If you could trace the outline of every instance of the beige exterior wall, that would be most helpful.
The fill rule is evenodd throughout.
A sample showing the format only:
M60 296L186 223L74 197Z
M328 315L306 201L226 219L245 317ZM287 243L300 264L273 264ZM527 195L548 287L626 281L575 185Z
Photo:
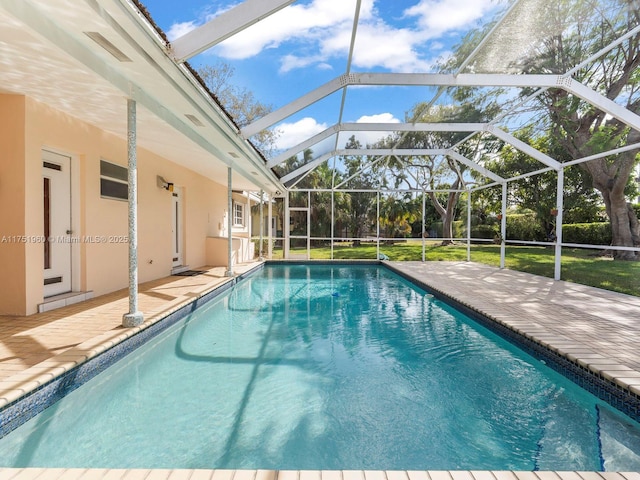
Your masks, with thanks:
M0 146L3 156L0 160L0 200L13 208L0 208L1 236L16 235L43 235L42 166L41 150L45 148L72 156L72 196L75 203L73 225L74 253L80 264L74 282L74 290L91 291L98 295L128 287L128 244L121 239L127 236L127 202L100 197L100 159L127 167L126 140L107 133L29 98L0 94ZM172 267L172 193L157 186L156 176L160 175L183 191L183 264L196 267L205 265L207 260L206 237L222 237L227 213L227 188L204 177L141 148L137 151L138 167L138 230L139 280L143 282L169 275ZM32 315L43 300L43 247L42 243L0 243L0 254L7 273L0 278L0 314ZM105 236L107 243L93 243L87 240ZM126 116L126 103L123 99L122 113Z
M25 165L24 161L25 143L24 133L25 117L25 103L22 96L0 95L0 205L0 259L4 272L0 277L0 304L2 312L8 314L25 315L26 293L26 242L22 241L19 237L25 234Z

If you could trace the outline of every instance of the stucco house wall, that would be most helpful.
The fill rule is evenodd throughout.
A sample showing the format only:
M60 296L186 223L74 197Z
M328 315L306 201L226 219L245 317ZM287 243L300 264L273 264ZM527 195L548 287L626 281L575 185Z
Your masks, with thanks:
M21 241L21 237L42 236L44 232L43 219L42 150L46 149L71 157L72 197L72 258L74 262L73 291L92 291L98 295L125 288L128 282L127 201L102 198L100 192L100 161L104 160L127 168L127 147L125 139L97 128L27 97L16 95L0 95L0 197L3 207L0 211L0 257L5 268L4 275L0 276L0 314L27 315L37 312L37 305L43 301L43 246L41 242ZM227 187L138 147L138 236L139 281L143 282L169 275L172 268L172 193L158 186L157 177L162 177L176 186L182 194L183 264L195 267L207 265L206 237L223 237L227 213ZM99 243L84 240L97 238L107 239ZM249 230L236 232L246 236Z

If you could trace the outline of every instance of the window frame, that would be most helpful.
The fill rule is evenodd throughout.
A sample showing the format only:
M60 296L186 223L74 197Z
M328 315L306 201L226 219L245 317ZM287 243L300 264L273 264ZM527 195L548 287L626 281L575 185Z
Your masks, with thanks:
M233 203L233 218L232 216L233 222L232 221L233 227L238 227L245 228L245 205L239 202L235 201ZM239 216L240 222L237 221Z
M119 164L102 159L100 159L100 198L119 201L128 201L128 172L127 168ZM115 192L113 195L109 193L105 192L105 187L116 187L120 192L123 184L126 188L124 193Z

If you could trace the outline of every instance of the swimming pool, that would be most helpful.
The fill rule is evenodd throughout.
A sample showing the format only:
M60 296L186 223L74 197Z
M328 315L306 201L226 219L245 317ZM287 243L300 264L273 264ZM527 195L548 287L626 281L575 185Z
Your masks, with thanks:
M0 466L23 466L133 468L395 469L591 470L638 470L640 446L637 424L481 326L385 268L372 266L269 265L172 327L0 441Z

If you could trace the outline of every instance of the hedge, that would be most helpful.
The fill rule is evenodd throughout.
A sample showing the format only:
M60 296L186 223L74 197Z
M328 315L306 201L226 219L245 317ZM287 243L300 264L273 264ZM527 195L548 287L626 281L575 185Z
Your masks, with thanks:
M563 243L591 244L594 245L610 245L612 241L611 225L608 223L601 222L599 223L584 223L563 225Z
M512 214L507 215L506 228L506 240L542 241L547 240L547 234L536 218L535 214Z
M606 222L598 222L596 223L587 223L567 224L563 225L563 242L568 243L601 245L610 245L612 240L610 223ZM506 222L507 232L506 236L507 240L540 241L548 241L547 234L537 220L534 214L509 214ZM500 231L500 222L492 224L482 224L471 227L471 237L479 239L494 239ZM463 239L466 235L466 224L462 221L455 221L453 226L454 237ZM430 227L429 232L431 237L442 238L442 222L434 222Z

